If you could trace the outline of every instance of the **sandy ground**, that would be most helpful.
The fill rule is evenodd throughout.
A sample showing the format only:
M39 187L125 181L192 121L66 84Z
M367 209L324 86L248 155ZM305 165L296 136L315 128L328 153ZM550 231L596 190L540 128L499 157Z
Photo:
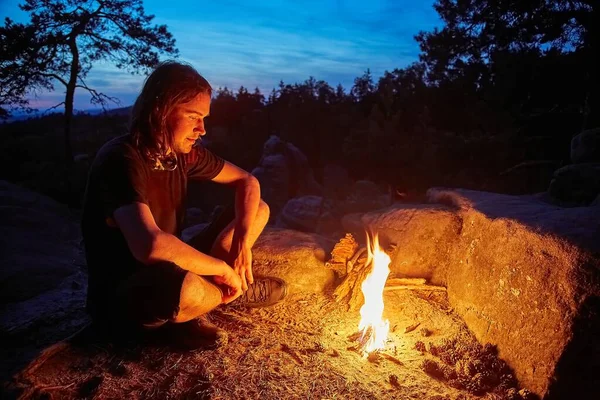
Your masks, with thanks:
M475 358L467 361L440 356L439 346L447 345L452 340L465 348L480 348L466 329L462 321L449 308L444 292L391 291L386 293L384 317L389 319L391 330L386 349L365 358L356 348L358 344L351 336L356 333L359 320L359 312L349 312L326 295L294 296L275 306L263 309L245 309L228 306L212 311L210 320L229 332L229 343L217 349L181 352L158 342L134 342L118 345L99 340L89 333L67 343L35 368L26 369L15 378L8 395L27 399L48 398L96 398L163 399L196 398L219 399L452 399L520 399L517 389L496 384L474 388L459 375L463 369L476 380L489 375Z

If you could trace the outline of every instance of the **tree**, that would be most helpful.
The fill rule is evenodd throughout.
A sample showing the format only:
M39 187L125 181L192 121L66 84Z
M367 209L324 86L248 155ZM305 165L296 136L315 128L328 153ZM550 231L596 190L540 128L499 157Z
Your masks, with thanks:
M427 74L429 81L438 86L454 82L464 90L468 90L480 97L481 92L497 89L506 93L505 87L498 85L498 77L520 74L517 78L524 82L531 81L531 63L553 68L557 63L544 63L543 59L547 56L557 59L557 54L564 55L574 54L579 58L580 72L576 75L584 75L587 82L585 92L578 101L583 108L599 111L600 101L600 89L598 55L600 51L598 24L600 17L600 3L596 0L530 0L526 1L504 0L437 0L434 7L446 25L441 30L436 28L433 32L420 32L416 37L422 50L421 59L427 66ZM524 93L525 99L530 94Z
M4 26L0 30L0 40L4 54L0 59L1 65L0 83L1 89L0 106L7 104L27 105L26 93L38 90L53 90L56 83L65 87L65 100L54 107L64 105L65 115L64 146L67 167L71 164L73 157L70 138L74 96L77 88L90 92L92 103L105 106L107 101L116 100L88 86L85 80L94 63L103 59L131 73L140 73L149 70L159 62L159 54L177 55L175 41L165 25L151 25L154 15L146 15L141 0L27 0L19 7L30 14L30 22L26 24L16 24L7 18Z
M351 90L351 94L357 102L363 102L369 99L374 91L375 87L371 73L369 68L367 69L364 74L360 77L355 78L353 86Z

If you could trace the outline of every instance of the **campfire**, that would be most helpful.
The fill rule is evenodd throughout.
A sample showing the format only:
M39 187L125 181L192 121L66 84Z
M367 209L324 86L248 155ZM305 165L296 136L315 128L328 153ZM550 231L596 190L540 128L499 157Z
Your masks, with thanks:
M389 321L382 318L384 307L383 292L386 281L390 272L389 267L391 260L379 245L378 236L375 234L367 246L368 250L367 264L373 265L371 271L364 280L361 285L361 289L365 300L363 305L360 310L361 319L358 328L361 333L360 341L362 345L362 350L365 357L372 351L384 349L389 329Z

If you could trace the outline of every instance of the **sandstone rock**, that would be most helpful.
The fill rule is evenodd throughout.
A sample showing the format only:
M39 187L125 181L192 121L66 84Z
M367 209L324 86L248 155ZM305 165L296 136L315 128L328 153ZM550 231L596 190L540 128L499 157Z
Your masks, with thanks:
M0 198L2 202L0 208L0 235L3 239L0 245L0 256L2 267L0 271L0 304L19 302L36 296L59 285L65 277L75 273L84 265L82 251L80 245L81 237L77 218L71 215L66 207L55 202L49 198L12 184L2 181L0 185Z
M7 182L0 181L0 266L0 328L3 344L0 357L3 361L0 370L0 379L4 379L16 368L20 367L35 355L40 348L68 336L88 322L84 309L87 278L78 219L64 206L47 197Z
M397 204L386 209L364 214L361 218L362 225L369 228L380 235L380 243L384 248L394 245L395 249L390 266L391 273L398 277L417 277L429 279L434 284L445 284L445 273L451 261L450 256L454 246L458 239L461 228L461 219L450 209L442 205L412 204Z
M209 220L209 215L200 208L196 207L189 207L186 211L185 221L184 226L189 227L200 224L205 223Z
M201 224L196 224L182 230L181 235L181 237L182 241L186 242L186 243L190 241L190 239L199 233L206 227L210 224L208 223L199 223Z
M593 372L600 354L600 349L593 338L599 331L600 262L597 256L600 248L600 224L591 207L563 209L536 201L533 197L500 195L463 190L445 191L434 190L429 193L432 198L450 200L459 207L456 211L463 221L459 239L455 244L446 276L449 299L454 308L482 343L489 342L498 346L500 356L510 364L522 384L540 395L552 398L584 398L586 393L598 392L600 385Z
M349 194L345 200L341 205L344 213L364 212L379 209L390 205L390 195L381 190L374 182L366 180L360 180L355 182Z
M270 205L271 215L274 219L289 199L299 196L313 194L318 195L322 194L322 189L315 179L306 157L299 149L292 144L282 141L278 136L271 136L264 144L262 157L258 165L251 173L257 178L261 184L262 198Z
M281 154L263 156L258 167L253 169L252 173L259 181L261 185L261 196L269 205L271 212L272 218L276 217L290 197L290 181L289 170L287 165L285 156Z
M290 293L320 293L333 285L335 277L333 271L324 266L335 243L319 235L283 229L267 227L253 248L253 270L256 275L270 275L282 278L288 283Z
M333 164L326 164L323 170L323 191L326 198L342 201L348 196L352 186L352 181L349 176L347 171L341 166Z
M554 171L560 167L560 161L548 160L534 160L520 163L504 171L485 184L486 190L491 190L503 193L518 194L527 194L546 191L553 177Z
M387 209L365 214L360 217L361 224L379 232L386 241L399 244L392 256L391 272L399 274L412 271L414 277L426 277L439 284L446 284L451 305L482 343L491 343L498 346L500 356L513 368L521 384L544 398L583 398L600 390L600 382L596 376L597 361L600 357L600 346L595 338L600 332L600 224L595 207L562 208L542 201L539 196L514 196L464 190L431 189L428 193L430 201L438 204L393 206ZM346 224L357 225L357 216L343 218Z
M584 131L574 137L571 141L571 161L575 163L600 162L600 128L593 129Z
M595 163L573 164L561 168L554 172L554 177L549 188L549 193L555 198L562 201L586 205L590 204L600 192L600 162Z
M333 206L332 201L323 198L319 196L303 196L289 200L282 211L277 218L276 227L293 229L305 232L329 232L339 228L339 222L331 213Z

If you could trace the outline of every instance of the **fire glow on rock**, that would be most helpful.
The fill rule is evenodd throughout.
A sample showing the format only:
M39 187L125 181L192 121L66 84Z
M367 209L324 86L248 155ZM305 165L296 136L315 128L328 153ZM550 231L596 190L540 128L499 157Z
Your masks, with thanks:
M362 350L365 355L375 350L384 349L389 330L389 321L382 319L384 307L383 292L386 281L390 272L389 267L391 260L389 256L380 248L377 234L373 234L373 239L368 242L368 259L367 263L372 262L372 271L363 282L361 287L365 302L360 311L361 318L358 329L362 336L360 342L364 344Z

